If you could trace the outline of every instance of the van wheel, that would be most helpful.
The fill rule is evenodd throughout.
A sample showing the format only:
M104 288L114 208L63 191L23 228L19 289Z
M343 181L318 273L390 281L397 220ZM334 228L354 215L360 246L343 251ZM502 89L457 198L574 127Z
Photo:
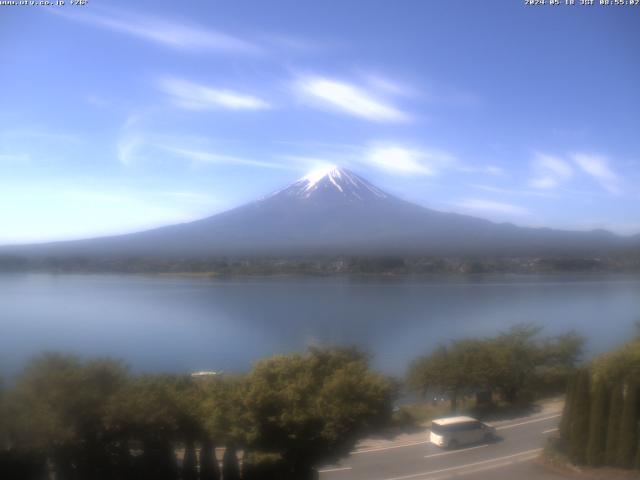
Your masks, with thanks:
M459 447L459 443L457 440L453 439L448 444L448 448L451 449L456 449Z
M487 433L486 435L485 433L484 440L485 442L490 443L494 441L495 440L495 436L493 434Z

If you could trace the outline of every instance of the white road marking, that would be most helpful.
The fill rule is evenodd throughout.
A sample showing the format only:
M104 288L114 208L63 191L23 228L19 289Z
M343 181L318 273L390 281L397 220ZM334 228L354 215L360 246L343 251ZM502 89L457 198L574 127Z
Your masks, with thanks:
M453 454L457 453L461 453L466 451L473 450L481 448L484 448L490 446L487 444L482 444L484 445L480 445L472 447L461 449L444 452L428 455L427 455L423 458L429 458L436 457Z
M545 434L554 432L558 431L558 428L551 428L553 429L549 429L542 432L542 434Z
M343 471L347 471L352 469L352 467L338 467L334 468L330 468L319 470L318 469L318 473L325 473Z
M424 472L408 475L383 479L386 480L404 480L418 478L456 470L461 470L470 467L475 467L481 465L485 465L490 463L494 463L509 459L526 455L537 454L543 450L539 448L537 449L529 450L505 456L467 464L450 467L442 469Z
M502 430L528 424L535 423L551 419L556 418L561 416L561 414L557 414L550 416L531 420L522 422L519 423L496 427L496 430Z
M523 462L532 460L538 457L537 452L536 454L520 457L516 459L506 461L476 468L469 470L454 473L436 477L431 477L427 480L446 480L485 471L493 470L501 468Z
M361 450L352 451L349 455L353 455L365 453L382 451L387 450L400 448L430 443L427 439L426 441L422 441L416 442L390 446L384 447L379 447Z

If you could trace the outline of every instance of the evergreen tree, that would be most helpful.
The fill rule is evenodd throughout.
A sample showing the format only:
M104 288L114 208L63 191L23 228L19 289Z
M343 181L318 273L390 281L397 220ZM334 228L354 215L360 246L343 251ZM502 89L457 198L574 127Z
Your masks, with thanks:
M592 398L589 425L589 435L586 454L586 460L589 465L594 466L600 466L604 464L605 458L606 439L609 395L606 382L600 378L595 384L592 394Z
M590 372L584 369L579 372L576 380L575 393L575 400L572 406L571 423L569 426L569 440L568 449L569 457L574 464L584 464L586 460L586 447L589 430L590 398Z
M611 394L609 413L607 427L605 461L607 465L615 465L616 463L619 440L620 432L620 428L623 406L623 396L622 385L618 383L614 385Z
M621 467L626 468L632 468L637 448L638 438L638 385L634 382L630 382L626 387L620 427L620 438L617 453L616 464Z
M569 378L563 413L560 423L559 429L560 433L560 438L568 445L572 411L573 413L573 404L575 401L575 390L577 373Z

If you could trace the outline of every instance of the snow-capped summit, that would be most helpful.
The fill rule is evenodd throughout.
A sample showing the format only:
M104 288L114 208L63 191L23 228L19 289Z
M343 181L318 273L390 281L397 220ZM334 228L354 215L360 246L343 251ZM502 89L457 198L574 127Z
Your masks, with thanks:
M292 184L292 185L278 193L284 196L305 199L318 198L327 199L331 197L342 200L361 201L373 198L381 199L388 198L387 194L349 170L335 166L331 166L311 172Z

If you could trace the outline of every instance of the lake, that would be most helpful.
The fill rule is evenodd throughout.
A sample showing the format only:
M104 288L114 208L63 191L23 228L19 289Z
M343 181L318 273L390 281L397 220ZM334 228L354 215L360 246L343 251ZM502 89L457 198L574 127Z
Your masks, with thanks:
M0 370L5 376L16 372L31 355L49 349L95 356L109 356L123 359L137 371L188 372L198 370L247 371L255 360L273 354L304 350L309 344L355 344L372 353L374 366L384 372L401 375L411 360L442 342L467 336L493 335L517 323L532 322L544 327L546 335L575 329L589 338L588 348L590 355L611 348L633 335L633 323L640 318L640 277L628 276L557 275L549 276L473 276L417 278L269 278L211 279L153 276L10 274L0 275Z

